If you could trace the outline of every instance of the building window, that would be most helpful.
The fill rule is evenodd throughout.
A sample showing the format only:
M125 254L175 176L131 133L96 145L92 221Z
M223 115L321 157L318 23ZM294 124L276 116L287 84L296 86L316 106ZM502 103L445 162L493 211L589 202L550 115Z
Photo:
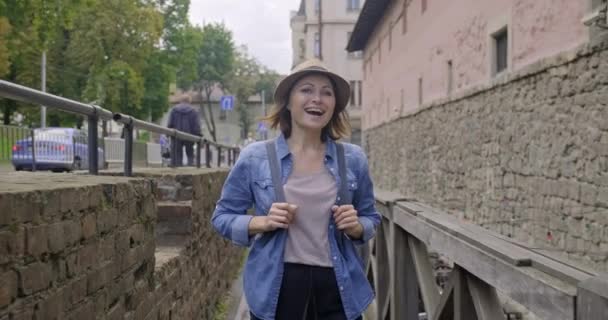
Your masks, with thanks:
M322 0L314 0L314 8L315 14L318 14L320 10L320 5L321 5L320 1Z
M357 81L358 101L358 106L361 106L362 104L362 81Z
M353 106L356 104L355 97L356 87L357 81L350 81L350 90L351 88L350 97L350 105Z
M358 0L347 0L347 10L350 11L356 11L360 10L360 1Z
M447 63L447 93L450 94L452 93L453 87L453 65L452 60L448 60Z
M508 32L506 27L493 35L494 49L494 55L493 59L494 69L495 70L494 74L498 74L508 68Z
M300 50L299 57L301 59L305 59L305 39L299 39L299 52Z
M318 32L314 34L314 56L318 58L319 56L320 58L320 35Z
M421 106L423 102L423 79L421 76L418 80L418 102L419 106Z
M425 13L425 12L427 9L427 0L421 0L421 12L424 13Z

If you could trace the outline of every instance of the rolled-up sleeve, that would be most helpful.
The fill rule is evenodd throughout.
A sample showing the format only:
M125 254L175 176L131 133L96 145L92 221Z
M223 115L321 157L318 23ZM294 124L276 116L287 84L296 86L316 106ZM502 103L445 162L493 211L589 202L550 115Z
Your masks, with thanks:
M358 173L358 180L359 186L354 195L353 201L353 205L357 211L360 222L363 228L362 239L353 240L354 243L361 245L373 238L376 232L376 228L380 222L380 215L377 211L375 205L375 198L373 188L373 183L369 173L368 162L366 157L362 150L358 150L357 158L359 162Z
M245 246L249 246L253 237L249 236L249 231L248 229L252 216L247 215L247 210L253 205L253 196L250 187L250 176L247 150L243 150L235 165L230 172L224 184L220 198L217 203L211 221L215 229L224 237L233 241L236 245Z

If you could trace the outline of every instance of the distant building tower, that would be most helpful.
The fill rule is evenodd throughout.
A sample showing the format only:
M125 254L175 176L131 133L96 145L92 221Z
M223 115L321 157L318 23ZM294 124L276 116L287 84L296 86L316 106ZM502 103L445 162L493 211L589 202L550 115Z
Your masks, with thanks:
M351 119L352 131L351 142L357 144L361 143L361 118L363 69L361 52L348 53L346 49L351 33L358 18L360 10L363 4L363 0L301 0L299 11L291 11L291 20L293 59L293 67L305 59L316 58L321 59L327 67L349 80L352 91L347 110Z

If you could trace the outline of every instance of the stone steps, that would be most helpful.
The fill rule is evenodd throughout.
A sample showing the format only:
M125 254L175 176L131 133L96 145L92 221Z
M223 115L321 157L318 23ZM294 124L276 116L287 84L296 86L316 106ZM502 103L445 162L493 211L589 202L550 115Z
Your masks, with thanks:
M157 204L157 222L156 235L190 235L192 232L192 201L159 201Z

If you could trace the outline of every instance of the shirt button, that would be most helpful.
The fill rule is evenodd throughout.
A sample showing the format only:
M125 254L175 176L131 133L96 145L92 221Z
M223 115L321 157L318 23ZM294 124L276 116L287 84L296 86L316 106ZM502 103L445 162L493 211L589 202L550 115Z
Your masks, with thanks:
M333 225L330 225L329 228L331 231L333 229Z
M342 199L339 197L337 197L337 200L340 201Z
M344 289L344 287L342 286L340 286L340 291L343 291Z
M337 257L335 256L332 257L334 258L332 259L337 260Z

